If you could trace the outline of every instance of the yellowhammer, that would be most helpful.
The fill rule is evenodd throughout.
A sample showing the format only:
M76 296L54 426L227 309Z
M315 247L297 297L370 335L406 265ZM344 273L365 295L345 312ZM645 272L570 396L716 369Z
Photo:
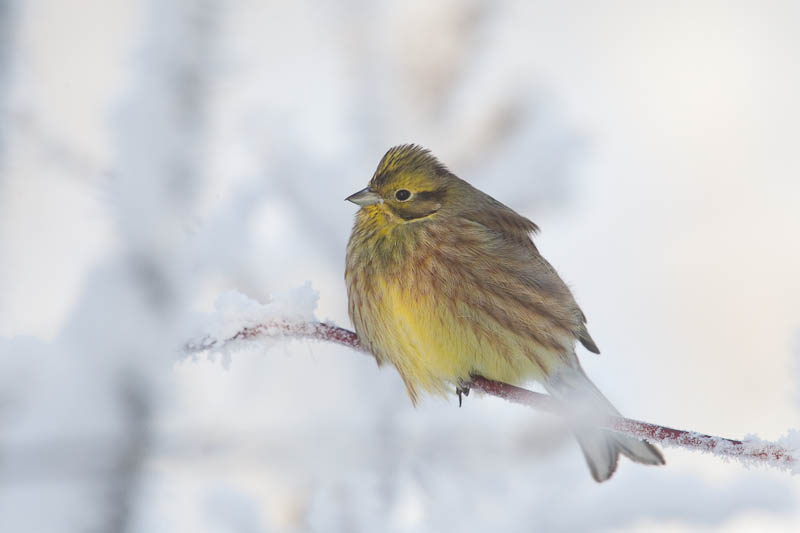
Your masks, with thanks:
M375 356L379 364L388 361L396 367L415 405L421 391L443 394L469 383L471 374L516 385L530 379L539 380L552 395L563 402L597 414L619 414L584 373L575 352L577 339L591 352L600 353L586 327L586 319L565 283L539 252L529 236L538 229L534 223L454 175L428 151L414 144L391 148L382 159L368 186L346 199L361 206L347 248L346 277L350 316L360 340ZM614 473L620 453L641 464L664 464L660 451L649 443L605 430L581 426L576 435L595 481L604 481Z

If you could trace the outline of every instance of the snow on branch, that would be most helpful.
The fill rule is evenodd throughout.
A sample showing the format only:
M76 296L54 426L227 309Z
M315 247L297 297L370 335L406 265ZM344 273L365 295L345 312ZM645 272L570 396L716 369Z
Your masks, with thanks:
M292 318L275 313L275 307L282 307L282 301L273 302L265 307L237 293L230 293L223 298L229 303L246 303L245 320L240 316L231 321L229 314L224 327L220 330L202 335L184 345L185 355L191 355L206 351L223 351L242 342L281 339L303 339L332 342L372 356L361 344L355 332L324 322L313 320L313 306L310 312L294 313ZM710 453L723 458L734 458L747 465L766 465L796 474L800 474L800 461L796 458L800 452L800 431L792 430L777 442L764 441L754 437L738 440L712 436L691 431L681 430L621 417L608 417L601 420L592 420L597 426L667 446L677 447ZM505 383L494 381L475 375L469 385L473 389L514 403L568 417L570 413L568 408L550 396ZM305 301L313 305L317 299L315 293ZM233 327L237 322L240 327Z

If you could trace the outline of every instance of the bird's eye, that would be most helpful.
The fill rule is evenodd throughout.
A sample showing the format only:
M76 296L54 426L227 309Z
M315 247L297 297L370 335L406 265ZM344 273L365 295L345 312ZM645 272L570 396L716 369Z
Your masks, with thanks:
M409 199L411 195L411 194L408 190L404 189L400 189L396 191L395 196L397 200L401 201L405 201Z

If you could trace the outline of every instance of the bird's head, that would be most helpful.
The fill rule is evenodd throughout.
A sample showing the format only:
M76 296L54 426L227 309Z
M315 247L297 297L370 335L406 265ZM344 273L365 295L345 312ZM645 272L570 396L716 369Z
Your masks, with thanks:
M385 210L395 216L407 221L429 216L435 213L448 203L448 194L456 179L428 150L416 145L401 145L390 149L381 160L367 188L357 192L345 199L365 208Z

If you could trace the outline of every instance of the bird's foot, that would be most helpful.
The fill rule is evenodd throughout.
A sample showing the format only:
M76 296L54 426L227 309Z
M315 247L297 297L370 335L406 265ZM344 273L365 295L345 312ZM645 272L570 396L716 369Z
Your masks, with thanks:
M456 393L458 397L459 403L459 407L463 406L462 405L462 396L469 396L470 388L469 383L466 383L461 380L459 380L456 387Z

